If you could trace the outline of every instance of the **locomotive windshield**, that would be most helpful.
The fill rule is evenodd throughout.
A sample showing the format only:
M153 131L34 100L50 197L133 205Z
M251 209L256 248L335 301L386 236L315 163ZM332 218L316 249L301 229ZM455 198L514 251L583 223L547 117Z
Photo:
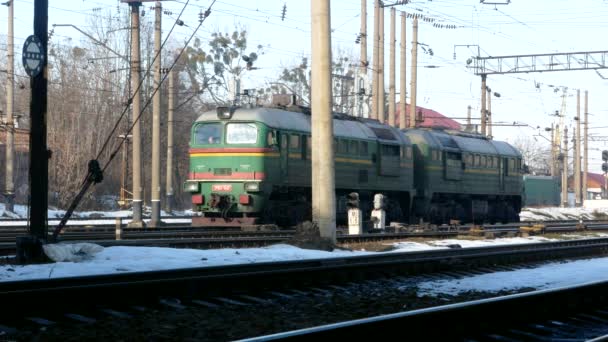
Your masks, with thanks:
M253 123L228 123L226 126L226 144L254 144L257 142L258 134L258 130L257 126Z
M197 125L195 133L195 144L200 145L221 144L222 128L220 123L206 123L208 124Z

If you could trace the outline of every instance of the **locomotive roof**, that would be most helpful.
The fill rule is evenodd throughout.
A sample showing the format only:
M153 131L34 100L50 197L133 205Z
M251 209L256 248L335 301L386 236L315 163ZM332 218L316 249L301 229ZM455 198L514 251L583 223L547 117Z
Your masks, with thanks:
M459 150L463 152L490 154L497 154L509 157L519 157L521 156L518 150L506 142L493 140L489 140L480 136L460 135L454 132L448 132L441 130L413 129L408 129L405 134L421 135L431 147L436 148Z
M256 107L258 108L237 108L234 113L231 119L226 121L257 121L265 123L270 127L281 129L305 132L310 132L311 126L311 116L300 112L284 110L276 108ZM402 134L395 128L380 124L379 122L372 120L342 120L334 118L333 122L334 128L334 135L337 137L348 137L358 139L377 139L383 142L387 142L405 144L409 144L409 139ZM202 114L197 118L196 122L207 121L219 121L215 109Z

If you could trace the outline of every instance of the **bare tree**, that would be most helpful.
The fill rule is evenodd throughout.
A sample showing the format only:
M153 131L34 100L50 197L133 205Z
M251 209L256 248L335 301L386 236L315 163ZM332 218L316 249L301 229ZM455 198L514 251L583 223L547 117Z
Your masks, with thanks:
M549 145L539 142L535 137L523 136L519 135L511 144L518 149L522 155L524 164L528 166L529 173L536 175L550 175L551 155L551 150Z

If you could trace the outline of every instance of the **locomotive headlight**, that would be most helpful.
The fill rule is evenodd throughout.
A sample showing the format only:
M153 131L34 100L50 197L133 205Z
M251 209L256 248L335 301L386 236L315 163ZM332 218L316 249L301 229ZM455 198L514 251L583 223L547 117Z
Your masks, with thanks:
M186 182L184 185L184 191L186 192L190 192L194 193L195 192L199 192L199 183L197 182Z
M251 182L249 183L245 183L244 186L245 191L250 192L257 192L260 190L260 186L259 182Z

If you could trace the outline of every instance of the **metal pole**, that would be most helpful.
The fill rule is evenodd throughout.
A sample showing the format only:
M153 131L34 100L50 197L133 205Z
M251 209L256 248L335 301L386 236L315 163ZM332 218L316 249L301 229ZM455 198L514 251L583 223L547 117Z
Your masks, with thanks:
M31 202L29 229L29 235L16 237L17 261L22 263L30 261L44 261L44 255L41 244L47 241L48 187L48 159L51 155L47 149L47 128L46 123L47 101L47 77L48 25L48 0L34 0L34 34L40 41L42 45L41 53L44 57L41 63L41 71L30 79L31 85L30 116L30 128L29 147L30 151L29 182L29 187Z
M367 68L368 64L367 55L367 10L366 6L367 0L361 0L361 25L360 40L361 48L360 52L361 66L360 64L361 73L367 74Z
M330 0L312 0L311 10L312 22L312 135L316 137L317 146L312 151L316 165L312 165L313 177L317 177L317 185L311 190L318 195L313 195L313 219L319 227L321 238L326 239L333 243L336 243L335 194L335 185L333 137L332 94L331 83L331 45L330 22Z
M581 205L581 152L580 148L581 136L581 126L580 103L580 90L577 90L577 116L576 121L577 125L575 133L575 137L574 144L575 142L574 155L574 181L575 203L577 207Z
M407 93L406 72L406 16L405 12L401 12L401 25L400 66L400 92L399 127L401 129L406 129L406 97Z
M389 76L389 86L388 121L388 125L395 126L395 110L396 104L395 75L395 56L396 34L395 30L396 10L393 8L391 8L390 13L390 37Z
M410 127L416 127L416 113L417 79L417 57L418 35L418 19L416 15L413 20L413 31L412 54L411 79L410 102Z
M482 76L481 93L481 110L480 114L481 122L481 135L486 136L486 104L486 75L482 73L481 78Z
M564 142L563 155L562 178L562 207L568 207L568 129L566 126L564 129Z
M161 101L161 32L162 6L160 1L155 2L155 19L154 42L154 84L153 111L152 134L152 169L151 173L152 177L151 186L151 219L149 223L149 227L157 227L162 225L160 217L160 196L161 192L160 183L160 123Z
M386 100L385 97L385 84L384 61L385 57L384 50L385 41L384 40L384 8L380 5L379 14L379 51L378 82L378 120L384 123L386 122L385 109Z
M5 160L6 164L5 187L4 195L6 200L5 207L7 211L14 212L14 130L13 108L14 92L14 34L13 30L14 10L14 0L7 1L8 11L8 41L7 60L8 58L7 73L6 114L6 156Z
M373 44L373 52L372 83L372 106L371 111L369 117L372 119L378 119L378 114L377 110L378 106L378 71L379 63L378 59L379 55L379 16L379 0L375 0L374 5L374 21Z
M588 196L588 192L587 188L588 186L587 182L588 178L588 129L589 125L588 120L588 91L585 91L585 97L584 112L585 116L584 127L584 143L583 166L583 177L582 184L583 188L582 195L582 200L581 204L585 204L584 203Z
M488 103L487 118L488 121L486 126L487 128L488 134L488 138L491 140L493 138L492 131L492 116L491 101L492 95L491 90L489 87L487 90L487 94L488 98L487 99Z
M128 3L131 7L131 88L134 92L133 96L132 111L132 119L133 123L132 136L132 157L133 161L132 180L132 192L133 200L132 202L133 218L127 227L144 227L145 225L142 219L142 193L143 191L141 183L142 168L141 159L141 121L138 119L141 111L141 93L140 84L141 72L140 49L140 39L139 8L142 3L136 2Z
M167 121L168 130L167 133L167 153L166 176L166 212L171 214L174 197L174 191L172 182L173 166L173 129L174 117L175 77L174 70L171 69L168 76L169 80L168 110Z
M471 127L471 107L469 104L467 107L467 129L469 130L473 129Z
M555 134L555 130L553 122L551 125L551 158L550 171L550 175L555 178L556 170L556 166L555 161L556 163Z

